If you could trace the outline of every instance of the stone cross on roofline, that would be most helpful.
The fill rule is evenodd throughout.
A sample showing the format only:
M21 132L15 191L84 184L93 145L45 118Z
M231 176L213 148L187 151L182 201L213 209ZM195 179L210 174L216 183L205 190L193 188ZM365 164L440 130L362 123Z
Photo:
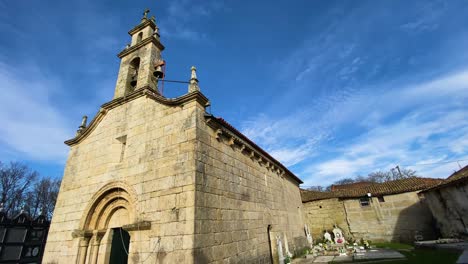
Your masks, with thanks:
M150 11L147 7L144 11L143 16L144 14L143 18L146 19L148 14Z

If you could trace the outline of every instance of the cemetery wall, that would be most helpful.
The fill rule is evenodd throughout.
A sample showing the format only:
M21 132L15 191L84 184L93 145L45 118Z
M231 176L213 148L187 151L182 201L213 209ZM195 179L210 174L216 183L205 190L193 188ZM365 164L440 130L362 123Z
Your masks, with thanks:
M372 197L371 201L369 206L361 206L359 199L343 200L350 229L355 239L359 239L363 238L373 241L390 241L413 242L417 234L422 235L424 239L429 239L434 238L433 223L433 219L430 210L425 204L420 201L417 192L408 192L404 193L383 196L384 201L379 201L377 197Z
M315 201L304 203L304 213L306 216L306 221L310 229L310 231L314 239L323 238L324 230L328 230L329 233L333 233L331 231L335 225L342 229L344 237L350 237L350 233L347 222L345 210L343 202L336 198L330 198L332 199L327 199Z
M307 244L304 228L299 182L291 177L287 172L279 173L277 167L273 169L273 161L260 160L258 149L238 138L235 132L230 129L230 134L220 133L221 129L214 128L208 125L204 115L204 111L200 108L198 113L196 157L196 177L195 246L195 263L270 263L271 257L276 264L278 257L276 240L278 235L284 244L287 240L290 252L304 248ZM249 145L243 147L239 142ZM286 253L284 245L282 250Z
M442 236L447 238L465 236L468 234L468 183L467 182L460 184L447 186L442 188L424 192L424 198L437 222L437 226Z

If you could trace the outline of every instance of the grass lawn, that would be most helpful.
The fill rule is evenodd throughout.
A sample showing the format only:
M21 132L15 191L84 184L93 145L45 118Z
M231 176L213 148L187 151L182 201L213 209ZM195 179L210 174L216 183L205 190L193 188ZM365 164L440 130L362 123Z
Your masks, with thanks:
M380 244L376 244L377 247L382 248L388 248L397 250L401 253L406 256L406 260L397 261L379 262L379 264L443 264L455 264L461 252L453 251L449 250L433 249L414 249L414 247L410 245L403 244L397 243L382 243Z

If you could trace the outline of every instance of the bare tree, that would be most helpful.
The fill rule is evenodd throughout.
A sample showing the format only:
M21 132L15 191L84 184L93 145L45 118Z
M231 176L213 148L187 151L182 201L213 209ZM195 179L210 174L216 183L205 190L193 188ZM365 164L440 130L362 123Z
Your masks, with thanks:
M369 173L368 176L357 176L354 178L346 178L335 181L332 185L340 185L366 181L371 182L381 183L389 181L407 178L414 177L418 176L416 171L410 169L400 168L395 168L388 171L381 171L381 170Z
M416 171L409 169L398 169L394 168L389 171L378 171L370 173L367 177L369 181L376 182L380 183L395 180L402 179L406 178L415 177L417 176Z
M34 218L40 215L43 215L49 218L52 216L53 211L59 190L60 186L60 180L48 178L47 177L35 182L31 189L28 193L26 199L26 209L29 215Z
M333 183L335 185L339 185L348 184L356 182L356 179L350 178L344 178L339 180L338 180Z
M3 209L7 214L12 215L17 213L23 209L25 205L26 197L28 190L32 183L37 177L38 173L32 170L24 164L17 162L12 162L8 165L4 165L4 164L0 162L0 201L3 205Z
M55 205L60 185L60 180L47 177L39 177L38 173L22 163L16 162L12 162L7 165L0 162L0 202L5 213L10 216L14 216L23 210L34 218L40 215L44 215L50 219Z

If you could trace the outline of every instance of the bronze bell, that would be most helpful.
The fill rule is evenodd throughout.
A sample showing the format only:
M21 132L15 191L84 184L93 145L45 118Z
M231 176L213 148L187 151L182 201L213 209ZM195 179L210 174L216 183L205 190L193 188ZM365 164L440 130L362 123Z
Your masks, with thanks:
M162 67L165 63L164 61L157 61L156 63L155 61L154 67L153 76L157 78L158 79L162 79L164 77L164 73Z
M135 87L137 83L137 75L133 75L131 78L130 85L133 87Z
M156 66L154 71L153 73L154 77L156 77L158 79L162 79L164 75L162 69L162 67L160 66Z

